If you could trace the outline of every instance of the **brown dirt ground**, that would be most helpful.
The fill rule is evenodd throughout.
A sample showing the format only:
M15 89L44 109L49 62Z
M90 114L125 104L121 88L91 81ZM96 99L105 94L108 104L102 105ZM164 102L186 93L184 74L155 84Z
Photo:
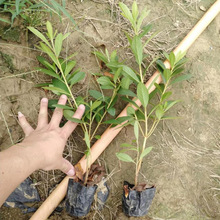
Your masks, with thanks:
M218 76L220 67L219 57L220 53L220 16L218 16L193 45L186 54L189 59L185 72L193 75L192 79L177 86L173 87L173 98L183 100L169 114L173 116L179 116L179 119L161 123L149 141L149 146L154 146L153 150L146 159L142 168L141 181L156 185L157 192L147 217L140 218L159 220L167 219L184 220L220 219L220 137L219 133L220 125L220 102L219 89L220 80ZM39 73L31 73L20 76L15 75L31 71L38 65L35 57L40 53L33 48L37 40L30 34L27 42L21 28L20 43L0 39L0 64L1 68L0 75L0 108L1 112L0 119L0 149L2 150L12 145L11 140L15 143L21 141L24 136L16 118L18 110L24 113L32 125L36 125L40 99L45 96L49 98L54 97L40 89L34 88L34 84L50 79ZM91 53L95 48L100 49L106 48L110 51L117 49L122 60L126 59L128 63L133 62L122 30L130 30L126 22L120 15L117 5L117 1L67 1L67 8L72 14L83 34L76 31L72 33L65 45L67 54L77 52L76 60L78 64L87 74L99 71L99 66L95 58ZM159 1L142 0L138 2L140 6L147 6L151 11L150 16L145 20L146 24L151 22L154 26L154 31L160 31L156 37L146 49L149 54L153 56L163 51L170 52L183 38L204 13L200 8L202 6L208 9L214 0L169 0ZM99 162L104 163L109 173L109 184L112 192L104 210L98 213L93 206L91 213L83 219L134 219L125 217L121 210L121 197L123 180L133 182L134 168L131 164L117 162L115 154L118 150L121 143L131 141L133 136L133 130L130 126L124 129L101 156ZM38 187L42 200L46 199L51 189L65 176L59 172L46 172L40 171L34 173L32 177ZM84 149L79 130L77 130L69 140L65 155L72 163L76 163L82 156ZM0 212L1 220L29 219L30 215L23 215L20 210L1 207ZM57 18L51 17L52 23L61 31L68 30L73 31L66 17L61 24ZM88 86L92 87L92 79L88 76L87 80L76 87L75 93L85 92ZM48 219L75 219L69 217L64 211L60 213L55 213ZM123 108L123 104L118 104L117 114ZM11 60L6 59L5 54L10 56ZM132 1L124 1L131 6ZM46 30L42 25L41 30ZM98 132L103 132L104 128Z

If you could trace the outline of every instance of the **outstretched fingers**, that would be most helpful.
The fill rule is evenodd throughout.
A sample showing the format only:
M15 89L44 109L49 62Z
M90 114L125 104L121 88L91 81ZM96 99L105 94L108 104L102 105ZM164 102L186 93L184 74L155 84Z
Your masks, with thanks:
M56 108L54 111L53 115L50 122L50 125L52 128L59 127L61 120L63 116L63 109L61 108ZM67 101L67 96L65 95L61 95L61 96L58 102L59 105L65 105Z
M31 126L27 121L24 115L20 112L18 112L18 119L21 127L25 134L25 136L27 136L33 131L35 130L31 127Z
M40 129L44 127L48 124L48 99L46 98L42 98L41 101L40 105L40 109L38 117L38 123L37 128Z
M62 131L63 136L67 139L69 137L76 127L78 123L73 122L69 121L63 126ZM83 115L85 110L85 106L81 104L77 109L74 115L73 114L73 118L80 119L81 119Z

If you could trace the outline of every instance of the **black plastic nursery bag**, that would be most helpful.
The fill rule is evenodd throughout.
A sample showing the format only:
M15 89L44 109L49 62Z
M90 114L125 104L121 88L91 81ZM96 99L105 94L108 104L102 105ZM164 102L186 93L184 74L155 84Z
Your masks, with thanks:
M147 188L140 192L135 190L129 190L128 194L127 196L125 191L123 191L122 203L123 211L127 216L143 216L147 214L150 206L154 197L156 189L157 188L153 187L151 188ZM125 187L127 185L129 189L133 188L134 185L131 184L125 181L124 184Z
M91 186L87 186L87 187L78 182L74 182L73 179L69 179L67 192L66 201L66 211L72 216L78 217L85 216L89 213L91 205L94 199L94 195L96 191L97 187L97 185Z
M4 206L8 207L12 207L12 208L16 207L22 209L23 214L24 213L27 213L36 211L36 208L25 205L24 203L30 203L39 202L40 200L40 198L37 190L31 179L29 177L23 181L11 194L7 199L4 204Z

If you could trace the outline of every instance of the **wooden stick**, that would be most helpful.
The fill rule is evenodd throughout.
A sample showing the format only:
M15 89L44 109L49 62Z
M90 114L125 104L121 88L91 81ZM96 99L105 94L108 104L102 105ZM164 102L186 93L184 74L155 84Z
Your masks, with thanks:
M183 52L187 51L190 47L200 35L217 15L220 11L220 0L217 0L205 14L201 19L188 34L181 42L174 51L176 55L179 51ZM47 219L50 215L63 199L66 195L69 177L65 177L63 180L44 202L31 218L31 220L43 220ZM118 127L110 128L110 127L104 132L99 140L92 146L91 151L91 157L90 161L91 165L100 155L117 135L121 130L120 126L116 126ZM158 71L156 71L146 84L147 89L152 82L155 82L159 84L162 80ZM86 161L85 156L77 163L80 164L84 172L86 171ZM122 111L118 117L126 116L127 107L131 105L127 105L123 111ZM164 64L169 68L169 62L165 60ZM149 93L153 91L156 88L152 85ZM138 106L142 106L139 100L135 101Z

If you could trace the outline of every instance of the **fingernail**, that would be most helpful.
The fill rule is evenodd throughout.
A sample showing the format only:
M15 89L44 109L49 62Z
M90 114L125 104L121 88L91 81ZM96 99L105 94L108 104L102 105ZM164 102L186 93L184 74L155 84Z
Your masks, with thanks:
M61 95L62 100L63 99L67 99L67 96L65 95Z
M25 116L19 111L18 114L18 118Z
M74 169L70 169L67 173L68 176L74 176L75 174L75 173Z
M86 107L82 104L80 104L78 108L80 109L84 109Z
M49 101L48 100L47 98L42 98L42 100L41 101L45 103Z

